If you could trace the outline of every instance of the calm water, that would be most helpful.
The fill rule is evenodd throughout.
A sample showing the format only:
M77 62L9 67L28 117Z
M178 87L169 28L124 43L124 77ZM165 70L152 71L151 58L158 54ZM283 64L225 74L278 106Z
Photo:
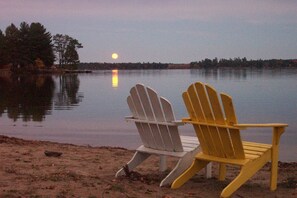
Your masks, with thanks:
M230 94L233 98L239 122L246 123L284 122L290 124L282 137L280 151L280 160L285 161L297 161L297 69L277 69L271 70L243 69L237 70L225 69L223 70L146 70L118 71L118 73L110 71L97 71L91 74L56 76L36 76L28 78L18 78L12 79L0 75L0 134L28 139L46 140L96 146L117 146L135 149L140 143L134 124L125 122L124 117L130 114L126 103L126 98L131 87L138 83L142 83L153 88L172 103L177 119L187 116L181 96L182 92L192 83L196 81L202 81L213 85L218 91ZM266 130L252 130L242 131L244 139L270 143L272 138L270 129ZM195 135L191 126L181 126L180 130L182 134Z

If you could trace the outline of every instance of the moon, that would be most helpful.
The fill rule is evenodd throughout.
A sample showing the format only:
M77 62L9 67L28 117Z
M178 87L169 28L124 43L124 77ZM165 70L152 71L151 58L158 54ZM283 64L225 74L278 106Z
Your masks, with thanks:
M118 57L119 57L117 53L112 53L111 57L113 58L111 59L118 59Z

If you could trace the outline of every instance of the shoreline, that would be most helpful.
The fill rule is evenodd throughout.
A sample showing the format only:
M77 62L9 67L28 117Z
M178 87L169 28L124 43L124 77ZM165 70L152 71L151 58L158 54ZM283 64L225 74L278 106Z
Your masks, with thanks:
M159 183L166 174L158 172L158 158L155 156L151 157L141 165L128 177L124 176L119 178L114 177L116 171L128 162L133 155L135 151L117 147L95 147L35 140L28 140L0 135L0 148L1 152L0 165L0 197L113 197L162 197L166 198L181 197L218 197L223 189L238 173L238 168L234 167L228 167L227 177L225 181L217 181L218 169L214 164L213 173L213 178L205 180L203 171L198 174L179 189L173 190L168 187L159 188ZM234 197L297 197L297 162L279 162L278 189L273 192L269 190L269 175L270 164L266 165L261 170L234 193ZM63 153L60 157L49 157L45 155L45 151L50 151ZM169 169L173 168L176 162L176 158L168 158L167 162Z

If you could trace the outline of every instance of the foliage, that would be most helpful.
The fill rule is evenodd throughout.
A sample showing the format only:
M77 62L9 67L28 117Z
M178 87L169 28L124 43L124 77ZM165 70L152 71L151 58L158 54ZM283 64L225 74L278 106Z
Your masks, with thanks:
M7 52L5 48L5 37L2 31L0 29L0 66L3 65L9 64L8 63L6 52Z
M6 29L4 34L0 30L0 59L1 57L0 65L8 64L12 64L12 70L21 69L33 69L37 67L35 60L40 59L47 68L53 65L55 57L54 58L52 43L52 36L41 23L31 23L30 25L25 22L21 22L19 30L14 24L9 25Z
M79 62L79 56L77 52L77 49L83 47L81 43L77 42L79 41L67 35L57 34L53 36L54 50L58 58L59 66L61 67L69 66L76 66Z
M19 44L19 37L20 33L17 27L13 24L12 24L6 28L5 33L5 37L4 45L5 43L6 54L4 55L8 56L5 58L7 59L9 63L11 63L13 67L16 67L20 61L19 56L20 51L18 50Z
M32 23L30 26L29 36L30 44L31 57L29 58L34 61L39 58L43 61L46 66L52 66L55 58L54 57L53 48L51 42L52 37L50 33L46 31L46 30L42 24L38 23Z

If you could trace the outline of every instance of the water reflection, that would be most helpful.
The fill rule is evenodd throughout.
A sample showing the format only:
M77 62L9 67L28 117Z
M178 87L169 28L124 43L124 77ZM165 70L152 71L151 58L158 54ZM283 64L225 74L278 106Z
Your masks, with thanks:
M292 68L270 68L272 69L266 68L253 68L250 67L246 68L221 68L199 69L194 69L190 70L191 77L192 76L198 76L202 77L206 79L211 79L218 80L222 79L229 80L245 80L248 78L256 78L280 76L285 76L287 77L291 75L296 75L296 69Z
M79 103L83 97L78 94L79 82L77 75L59 76L56 84L52 76L44 75L33 75L31 76L0 76L0 116L7 114L7 117L15 121L21 118L24 122L31 121L35 121L40 122L44 120L46 115L50 115L53 108L62 108L72 106Z
M82 93L78 92L80 83L78 76L79 75L62 75L58 77L58 83L57 90L55 96L54 102L55 106L55 109L64 110L73 108L73 106L76 106L82 101L83 95Z
M52 100L54 93L55 85L53 79L49 76L40 76L20 77L17 76L13 77L0 77L0 115L6 112L9 118L15 121L21 117L22 117L23 121L42 121L45 115L49 113L52 108Z
M117 88L118 86L118 81L119 83L118 78L118 70L114 69L116 70L112 70L112 86L113 88Z

